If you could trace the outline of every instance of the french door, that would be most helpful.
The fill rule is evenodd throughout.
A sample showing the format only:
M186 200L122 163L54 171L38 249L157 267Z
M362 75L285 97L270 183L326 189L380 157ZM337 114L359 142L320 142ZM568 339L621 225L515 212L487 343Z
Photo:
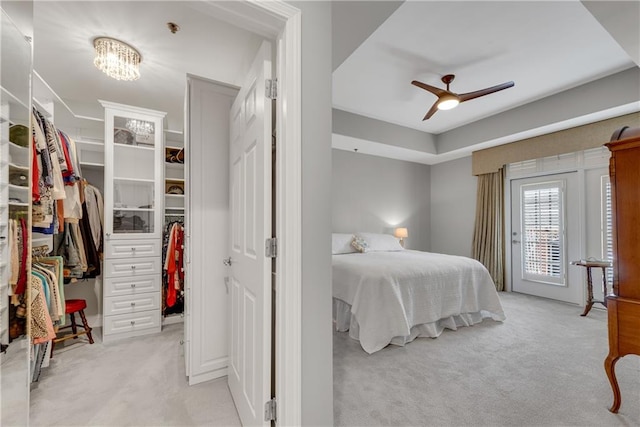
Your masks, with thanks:
M576 172L572 172L515 180L511 180L511 215L512 291L578 304L582 302L583 286L581 273L577 267L570 266L569 262L580 258L580 220L578 177Z

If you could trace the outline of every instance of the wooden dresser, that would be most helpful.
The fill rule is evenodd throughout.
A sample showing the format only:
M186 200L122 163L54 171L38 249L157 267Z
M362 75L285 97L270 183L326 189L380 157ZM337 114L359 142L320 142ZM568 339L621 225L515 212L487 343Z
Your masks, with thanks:
M622 357L629 354L640 355L640 129L629 132L621 132L623 139L606 144L612 155L610 162L610 174L612 194L613 227L614 273L613 294L607 296L609 343L609 354L605 361L604 366L612 388L614 399L610 411L616 414L621 404L621 395L615 373L615 364ZM626 133L634 136L625 138ZM613 139L617 139L615 132Z

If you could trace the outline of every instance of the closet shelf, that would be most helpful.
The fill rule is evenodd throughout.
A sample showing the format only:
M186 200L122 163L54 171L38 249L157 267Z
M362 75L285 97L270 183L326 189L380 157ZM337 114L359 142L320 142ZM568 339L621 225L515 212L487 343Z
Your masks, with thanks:
M8 163L9 167L17 169L29 171L29 167L28 166L24 166L12 163Z
M93 146L97 148L104 148L104 141L100 140L79 139L75 139L76 144L78 144L88 146Z
M27 186L20 186L12 184L8 184L9 189L23 191L28 191L29 189L29 187Z
M104 164L103 163L85 162L80 162L80 166L84 167L95 168L104 168Z
M166 168L175 169L180 169L184 168L184 163L177 163L165 162L165 166Z
M34 97L33 96L32 101L33 103L36 108L43 116L49 120L52 120L53 116L53 114L43 101L42 102Z
M172 210L179 211L183 211L186 209L183 207L167 207L166 206L165 211L174 211Z
M28 111L29 111L29 107L26 105L18 98L12 93L10 91L6 89L2 86L0 86L0 89L2 93L4 98L5 96L9 98L9 102L17 104L21 106Z
M114 212L129 211L139 211L148 212L152 212L156 209L150 208L145 208L125 207L121 207L123 208L118 207L114 207L113 210Z
M184 217L185 215L186 214L172 213L165 213L164 217Z
M29 205L29 203L23 202L11 202L10 200L9 205L11 206L28 207Z
M155 181L154 179L136 178L118 177L114 177L113 180L114 181L134 182L147 183L154 183Z
M165 197L170 198L174 198L181 199L185 197L184 194L165 194Z
M9 140L9 145L10 149L14 149L20 151L28 151L28 147L24 147L16 144L10 141Z
M137 150L147 150L154 151L154 147L152 146L138 145L132 145L116 143L114 141L114 147L118 149L123 148Z

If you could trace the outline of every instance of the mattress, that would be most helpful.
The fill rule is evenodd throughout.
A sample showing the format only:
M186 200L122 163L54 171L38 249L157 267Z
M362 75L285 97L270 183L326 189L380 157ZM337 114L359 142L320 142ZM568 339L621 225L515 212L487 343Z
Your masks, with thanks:
M338 331L349 331L351 337L359 340L362 347L367 353L374 353L391 343L402 345L420 336L437 337L445 328L454 329L460 326L470 326L488 318L498 321L505 321L505 316L494 283L485 267L478 261L465 257L409 250L389 252L375 252L332 255L333 277L334 317Z

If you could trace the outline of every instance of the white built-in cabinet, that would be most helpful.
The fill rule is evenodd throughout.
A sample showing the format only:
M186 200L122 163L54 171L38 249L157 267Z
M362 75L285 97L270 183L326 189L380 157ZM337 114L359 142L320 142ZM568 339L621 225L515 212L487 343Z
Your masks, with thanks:
M104 220L103 309L103 342L161 331L161 300L162 254L164 149L163 144L163 120L166 113L104 101L100 101L105 109L104 182L104 192L105 216Z

